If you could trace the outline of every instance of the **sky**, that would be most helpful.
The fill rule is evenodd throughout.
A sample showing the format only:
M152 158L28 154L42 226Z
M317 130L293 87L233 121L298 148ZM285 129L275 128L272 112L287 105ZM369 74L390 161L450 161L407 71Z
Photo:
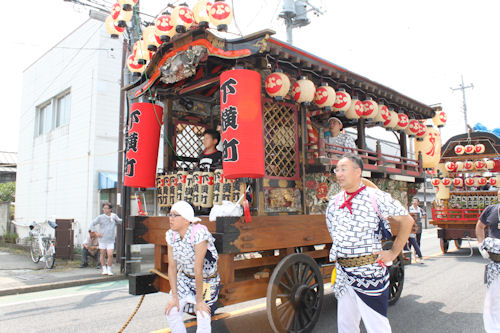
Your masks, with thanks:
M325 0L310 0L309 2L323 11L319 16L309 13L311 24L293 31L293 45L428 105L440 103L448 116L448 123L442 130L443 142L453 136L465 132L462 92L451 90L460 86L462 75L466 86L472 84L474 88L466 90L467 116L469 126L481 123L491 129L500 126L500 107L489 101L499 92L500 64L500 21L497 16L500 11L500 0L483 0L476 2L461 0L422 0L418 1L396 0L351 0L347 1ZM0 95L2 101L0 129L0 151L17 151L18 147L20 110L22 94L23 71L30 65L88 18L88 8L61 0L25 0L5 2L3 6L4 15L0 23L6 42L0 56L4 78ZM278 15L282 8L282 0L233 0L235 20L228 29L236 38L240 32L244 35L268 28L276 31L276 38L286 41L285 25ZM168 2L155 0L140 0L142 12L155 16L161 12ZM112 0L92 0L109 6ZM196 1L187 1L191 9Z

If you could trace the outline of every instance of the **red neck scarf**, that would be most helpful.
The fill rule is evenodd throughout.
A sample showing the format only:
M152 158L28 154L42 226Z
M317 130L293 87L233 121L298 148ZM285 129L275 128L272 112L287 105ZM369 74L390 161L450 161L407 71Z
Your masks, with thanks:
M352 216L352 202L353 198L366 188L366 186L363 186L356 191L351 193L346 191L345 190L344 198L345 200L344 203L338 208L342 209L345 207L347 207ZM349 195L349 196L347 199L346 196Z

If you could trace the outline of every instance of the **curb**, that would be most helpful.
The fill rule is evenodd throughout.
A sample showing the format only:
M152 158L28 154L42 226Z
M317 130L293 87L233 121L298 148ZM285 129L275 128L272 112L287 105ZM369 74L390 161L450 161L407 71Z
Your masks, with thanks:
M14 295L35 292L48 290L55 289L65 288L90 284L104 282L116 281L121 280L127 279L128 278L124 275L121 274L110 277L102 277L82 279L69 281L65 281L50 283L41 284L30 286L4 290L0 290L0 297L3 296Z

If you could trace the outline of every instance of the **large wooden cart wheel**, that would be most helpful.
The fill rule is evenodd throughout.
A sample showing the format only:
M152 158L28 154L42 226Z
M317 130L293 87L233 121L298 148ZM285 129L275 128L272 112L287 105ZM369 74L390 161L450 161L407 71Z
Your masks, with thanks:
M449 241L442 238L440 238L440 243L441 249L443 253L447 253L449 246Z
M455 244L455 245L457 249L461 249L462 239L456 239L454 240Z
M294 332L299 333L311 331L318 321L323 301L324 284L321 272L317 264L310 256L304 254L296 253L287 256L279 262L271 275L267 291L267 313L270 324L275 333L290 332Z
M404 261L402 253L400 253L393 262L393 264L388 267L390 275L389 296L389 305L395 304L399 299L401 295L404 285ZM383 244L383 250L390 250L393 245L393 241L388 241Z

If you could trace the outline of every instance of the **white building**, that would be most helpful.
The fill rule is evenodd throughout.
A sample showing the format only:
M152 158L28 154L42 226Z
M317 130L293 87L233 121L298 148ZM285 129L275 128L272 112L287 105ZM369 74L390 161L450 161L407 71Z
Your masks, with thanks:
M42 222L50 218L76 219L75 242L80 243L92 219L100 213L100 201L114 201L114 190L100 191L99 184L108 183L105 178L117 174L120 80L122 39L111 39L102 21L89 19L50 50L24 71L17 174L16 207L16 225L27 225L32 221ZM17 227L20 237L26 237L29 228Z

